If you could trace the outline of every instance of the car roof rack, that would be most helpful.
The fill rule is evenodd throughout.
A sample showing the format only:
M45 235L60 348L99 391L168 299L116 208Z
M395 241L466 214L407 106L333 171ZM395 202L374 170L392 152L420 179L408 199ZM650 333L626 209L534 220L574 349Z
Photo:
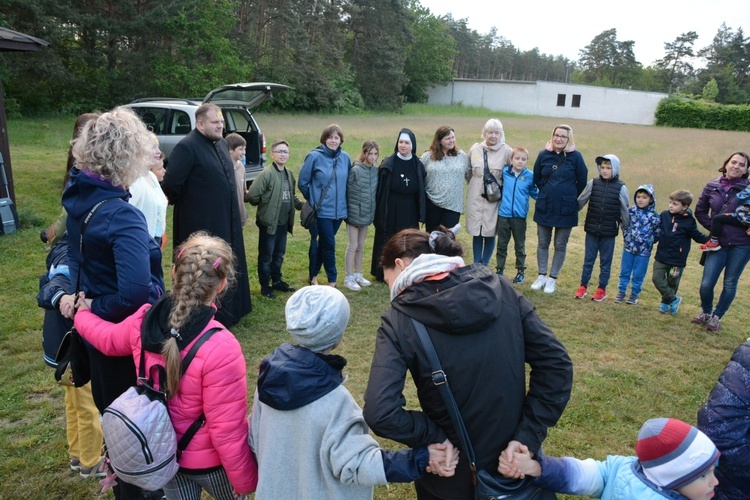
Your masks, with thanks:
M176 102L194 105L196 102L200 103L201 99L188 99L184 98L164 97L149 97L147 98L142 98L131 101L131 103L158 102L163 101L172 102Z

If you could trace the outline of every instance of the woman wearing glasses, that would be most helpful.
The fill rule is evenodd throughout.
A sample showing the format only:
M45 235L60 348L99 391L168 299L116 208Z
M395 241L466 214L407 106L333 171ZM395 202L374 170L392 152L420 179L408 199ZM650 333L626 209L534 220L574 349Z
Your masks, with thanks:
M578 225L578 206L577 199L587 184L587 169L583 157L575 148L572 127L562 124L553 129L552 138L538 155L534 168L534 183L540 191L536 202L534 220L537 224L537 233L538 239L537 256L539 275L531 287L532 291L543 289L545 293L554 293L557 287L556 282L565 260L567 244L572 228ZM548 275L549 248L554 231L554 254Z

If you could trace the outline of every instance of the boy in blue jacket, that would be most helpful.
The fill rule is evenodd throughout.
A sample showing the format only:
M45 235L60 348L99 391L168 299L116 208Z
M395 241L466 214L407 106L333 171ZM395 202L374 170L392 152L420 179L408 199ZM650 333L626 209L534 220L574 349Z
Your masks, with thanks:
M630 223L628 227L623 229L624 245L621 262L618 293L615 299L616 304L625 301L628 284L632 283L631 293L626 302L627 304L636 305L638 301L644 279L647 272L652 249L659 236L660 230L660 215L655 209L655 194L654 187L650 184L645 184L638 187L634 196L634 205L629 208Z
M685 190L677 190L669 195L669 209L664 211L660 215L660 234L653 269L653 282L662 297L659 312L663 314L669 313L675 315L678 311L683 298L676 295L690 250L690 239L700 243L706 243L710 238L699 230L695 219L689 207L693 199L692 194Z
M605 461L597 461L592 459L580 460L570 457L557 458L540 455L533 457L526 447L517 443L517 448L504 451L500 458L499 472L507 477L516 478L530 476L538 486L561 493L587 496L609 500L649 500L653 499L710 500L714 495L714 489L719 482L713 474L720 454L713 442L700 430L678 419L656 418L647 421L641 428L636 445L636 457L609 455Z
M498 211L497 236L498 240L496 254L498 275L503 275L509 241L512 235L514 241L517 273L513 280L514 285L523 283L524 279L526 253L525 247L529 198L537 199L538 189L533 181L533 173L526 167L529 156L528 150L522 147L517 147L512 150L511 164L503 168L503 188L502 199Z

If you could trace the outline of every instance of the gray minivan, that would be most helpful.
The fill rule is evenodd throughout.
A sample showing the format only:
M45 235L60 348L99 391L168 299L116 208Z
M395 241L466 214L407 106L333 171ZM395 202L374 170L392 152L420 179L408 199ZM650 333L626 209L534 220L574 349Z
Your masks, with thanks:
M288 90L289 86L281 84L262 82L228 84L213 90L202 99L162 98L145 98L136 100L126 105L133 110L158 137L161 149L165 156L169 155L176 144L195 127L195 111L203 103L212 103L221 107L225 120L224 135L235 132L243 136L247 141L246 164L246 179L249 186L265 164L266 141L252 113L264 102L273 97L273 91Z

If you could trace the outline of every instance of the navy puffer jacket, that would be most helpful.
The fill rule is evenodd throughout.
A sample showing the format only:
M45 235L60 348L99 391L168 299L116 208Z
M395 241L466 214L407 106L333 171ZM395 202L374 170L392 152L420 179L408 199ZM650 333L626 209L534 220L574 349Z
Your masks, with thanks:
M714 443L722 454L715 472L720 484L715 488L717 500L729 500L750 497L750 338L736 349L710 394L707 402L698 412L698 426Z

